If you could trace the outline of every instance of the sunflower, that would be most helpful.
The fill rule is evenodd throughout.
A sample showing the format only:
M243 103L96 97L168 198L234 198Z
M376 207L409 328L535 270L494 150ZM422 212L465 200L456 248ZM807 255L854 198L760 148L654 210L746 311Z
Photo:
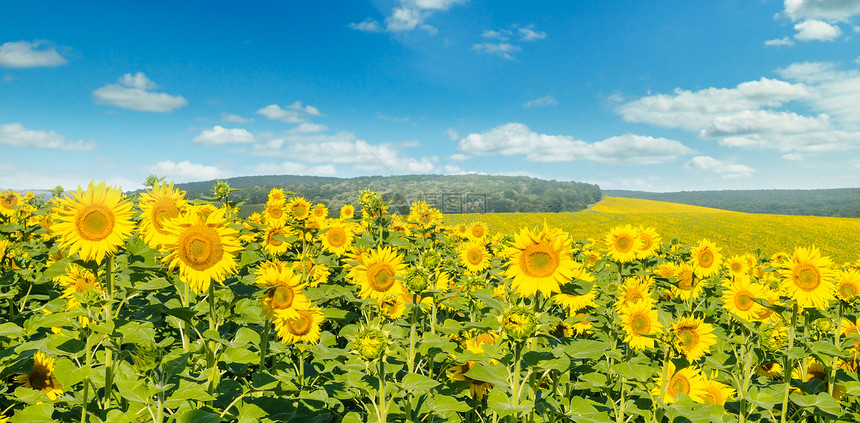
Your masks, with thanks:
M237 231L231 228L225 215L226 209L217 209L204 217L200 216L196 207L190 209L183 215L175 219L171 219L165 226L171 237L162 247L169 253L162 260L169 265L170 271L179 266L179 274L198 294L206 291L212 281L222 282L228 274L234 274L237 270L236 256L241 248L237 236Z
M324 319L320 308L316 307L311 307L305 310L296 310L299 317L295 318L287 319L280 317L274 320L276 330L283 343L288 344L302 343L315 344L319 342L321 330L320 325Z
M266 206L262 213L263 222L271 226L280 225L284 225L287 221L288 216L285 207L285 200L274 200L270 199L266 204Z
M458 238L463 239L468 238L469 234L469 226L465 223L459 223L451 228L451 230Z
M354 347L354 352L366 360L371 362L381 358L385 355L389 342L389 333L373 326L369 326L363 328L355 337L353 341Z
M767 363L757 368L756 373L757 375L765 377L769 379L776 379L780 378L783 374L783 368L781 364L774 362L770 363Z
M462 263L466 268L467 273L476 274L488 268L490 264L490 259L488 251L483 243L475 241L462 243L459 249L459 257Z
M676 395L682 393L688 395L692 400L700 403L704 402L704 398L707 394L706 389L707 384L704 377L696 366L692 366L677 370L673 362L670 361L665 365L668 366L667 377L668 383L665 383L662 372L656 379L655 383L656 385L651 392L654 395L660 397L665 390L664 403L670 403L674 402Z
M59 201L60 207L56 215L56 222L51 228L60 239L60 248L69 248L69 254L79 253L82 259L87 261L94 260L99 264L106 254L114 254L134 230L132 206L132 202L122 199L121 191L113 187L107 187L104 181L98 184L91 182L85 192L79 186L77 191L72 193L72 198L67 197Z
M707 405L712 404L716 404L724 406L726 401L735 395L735 389L725 384L712 380L707 380L702 397L702 403Z
M20 194L9 189L6 193L0 192L0 215L10 217L14 216L17 207L22 203L21 200Z
M662 324L658 320L658 314L657 310L651 307L651 304L645 301L640 301L627 305L621 312L620 316L625 334L624 342L627 342L630 348L635 349L653 348L655 340L652 336L659 334L663 328Z
M294 237L297 236L297 232L290 227L275 223L276 224L265 227L263 234L262 246L271 256L276 257L285 253L290 250L291 244L286 240L282 240L282 238Z
M646 228L641 226L638 229L637 235L640 240L639 247L636 253L636 258L641 259L647 258L655 254L658 249L659 249L662 238L657 233L655 229L651 227Z
M28 388L44 391L51 400L56 400L58 395L63 393L62 387L59 383L54 374L54 359L46 357L44 353L37 351L33 357L34 363L32 370L28 373L15 375L15 381L23 385Z
M575 320L573 324L573 328L577 336L584 334L592 334L593 323L589 319L590 315L583 313L578 313L574 316Z
M672 286L672 292L684 301L691 298L695 299L699 296L705 285L696 277L694 265L687 263L682 263L680 266L676 267L675 277L677 281L677 286Z
M595 287L593 286L591 290L587 293L582 295L577 295L562 293L557 293L551 297L553 301L560 306L568 309L568 313L572 315L585 308L590 306L593 307L597 306L595 300L597 292Z
M286 201L285 193L283 189L276 188L272 188L268 194L267 198L267 202L277 203L278 202L282 203Z
M346 204L341 207L340 211L339 216L342 219L351 219L354 217L355 213L355 209L354 205L350 204Z
M661 278L668 279L675 277L676 273L677 273L678 267L675 263L669 262L658 264L657 269L657 273Z
M653 278L637 276L626 278L624 283L619 286L618 298L615 304L616 309L620 311L626 306L635 302L644 301L648 302L651 307L656 303L652 296Z
M642 240L638 236L638 231L630 225L613 227L606 236L605 241L609 256L614 260L621 263L633 261L636 257L638 251L641 251Z
M141 194L138 201L141 212L140 232L144 241L156 251L170 236L164 228L165 221L178 217L186 206L185 191L175 190L172 181L170 184L162 183Z
M818 248L814 247L807 248L797 247L791 259L785 262L786 268L779 271L783 279L781 286L783 292L789 297L796 301L798 306L804 308L816 308L823 309L827 308L828 302L833 298L836 287L834 284L837 274L829 257L822 257Z
M437 224L442 219L442 213L437 209L431 208L429 204L423 201L419 201L412 203L409 215L405 219L423 229L428 229Z
M561 292L560 285L568 282L575 276L580 265L571 258L571 241L568 235L562 231L552 230L545 226L543 230L536 233L526 228L516 235L513 245L505 249L505 254L509 260L508 267L503 275L512 279L512 290L523 296L534 295L538 290L545 295Z
M349 225L340 220L334 219L328 219L324 225L324 229L318 236L324 249L338 256L343 256L346 251L351 247L354 237L353 233Z
M563 321L557 321L550 326L548 330L549 334L557 338L568 338L573 336L574 329L572 325Z
M75 264L69 264L65 270L65 274L59 276L54 279L64 290L60 298L68 298L67 309L71 309L80 305L80 303L76 296L88 292L101 292L102 288L95 275L89 270Z
M487 226L484 222L478 221L473 221L469 227L467 234L468 238L474 241L483 241L487 237L488 231Z
M480 400L495 386L491 383L477 380L465 375L475 364L477 362L469 360L466 364L452 366L447 370L448 378L451 380L468 381L470 385L470 393L474 399Z
M726 283L726 288L723 293L723 305L726 310L746 320L752 320L757 319L759 308L764 307L752 300L755 298L764 298L764 291L762 286L753 282L746 276L741 276L734 279Z
M854 335L855 337L854 342L854 349L860 349L860 338L856 338L856 336L860 335L860 317L854 322L846 318L843 318L840 326L843 336L848 337Z
M750 265L747 259L746 255L735 255L730 258L725 262L725 266L728 270L729 275L733 277L748 275L750 271Z
M850 302L857 298L860 293L860 272L853 270L844 270L839 273L836 285L836 292L838 297L843 301Z
M302 197L294 197L287 203L286 208L290 213L295 220L302 221L306 219L310 216L311 212L311 204L307 200Z
M361 286L359 295L362 299L370 297L375 298L380 298L390 294L396 294L402 292L402 286L400 279L405 273L406 264L402 264L403 257L397 254L389 247L379 247L375 250L368 251L361 264L353 268L354 283Z
M318 221L324 219L328 217L329 210L324 204L320 203L314 205L311 211L311 218Z
M302 284L301 275L295 274L290 266L285 266L279 263L266 265L258 269L255 282L258 287L267 288L261 299L263 313L270 318L279 318L284 320L299 318L298 310L307 310L311 305L310 301L302 292L307 284Z
M716 344L716 337L713 332L715 330L711 324L705 323L703 319L692 317L683 317L673 324L672 331L674 338L674 344L677 349L686 356L689 361L697 361L709 351L710 347Z
M382 315L393 320L397 319L403 316L405 309L405 304L406 302L403 294L393 294L378 298L377 304Z
M719 272L720 267L722 263L722 255L719 248L712 242L707 239L703 239L698 242L696 246L691 249L691 263L695 269L696 276L700 278L707 278L712 276Z

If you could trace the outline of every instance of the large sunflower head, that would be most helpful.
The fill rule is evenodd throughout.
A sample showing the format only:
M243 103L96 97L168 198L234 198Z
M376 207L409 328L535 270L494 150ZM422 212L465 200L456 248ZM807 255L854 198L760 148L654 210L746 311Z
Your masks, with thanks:
M628 343L629 347L633 349L638 349L653 348L655 340L653 336L660 334L663 330L663 326L658 319L658 312L646 301L641 301L629 304L621 311L620 317L625 334L624 341Z
M725 384L712 380L707 380L702 397L702 403L709 404L725 405L725 402L735 396L735 389Z
M291 247L291 243L285 238L295 237L299 234L291 227L276 223L264 228L262 246L271 256L276 257L286 253Z
M71 198L67 197L59 201L59 209L56 214L56 222L51 228L55 235L59 237L61 248L68 248L70 256L76 252L86 261L94 260L99 264L107 254L114 254L134 230L132 206L132 202L124 199L120 190L112 186L108 187L104 181L97 185L91 181L86 191L80 188L72 194Z
M44 353L37 351L33 357L34 361L33 368L29 373L15 375L15 381L22 384L28 388L44 391L51 400L56 400L58 395L63 393L62 387L59 383L54 374L54 359L46 357Z
M353 282L361 287L359 295L362 298L380 298L390 294L401 293L403 288L400 280L405 274L406 265L402 263L403 257L389 247L379 247L375 250L371 250L362 258L363 262L352 269Z
M75 264L69 264L66 268L66 273L53 279L58 282L63 291L61 298L65 298L69 300L67 308L77 307L80 303L76 296L89 292L95 292L97 293L102 291L101 286L96 277L90 270Z
M483 241L488 235L488 230L487 226L484 222L480 221L473 221L469 227L467 235L468 238L474 241Z
M652 294L653 278L640 276L626 278L624 283L619 286L619 290L617 300L615 304L616 309L620 311L627 305L640 301L647 301L652 307L655 303Z
M728 259L724 264L727 269L730 276L735 277L746 275L749 275L751 268L746 256L744 255L735 255Z
M637 258L637 253L643 249L641 247L642 241L638 236L639 232L630 225L613 227L606 236L605 241L609 256L614 260L618 262L629 262Z
M318 236L324 249L338 256L342 256L351 247L354 237L351 227L343 221L339 219L328 219L323 229Z
M579 311L590 306L596 308L597 304L595 301L597 293L596 289L594 285L588 293L580 295L576 295L563 293L557 293L552 296L553 302L567 309L569 315L574 315Z
M351 204L346 204L341 207L340 211L339 216L342 219L351 219L354 217L355 213L355 206Z
M765 294L764 290L762 286L754 282L747 276L739 276L728 282L723 294L723 305L726 310L746 320L753 320L757 318L759 311L762 306L754 301L755 298L763 298Z
M294 197L287 203L286 208L294 219L298 221L303 221L307 219L311 214L311 205L305 198L301 197Z
M288 216L285 201L283 200L270 200L266 204L262 214L263 221L267 224L272 226L279 225L284 225L287 221Z
M695 273L695 267L691 264L685 262L675 268L676 272L675 277L677 281L677 286L672 286L672 292L682 300L693 299L698 298L704 287L704 283L698 279Z
M837 274L829 257L822 257L818 248L814 247L808 248L797 247L791 258L785 262L785 268L780 271L783 280L781 286L782 291L789 297L796 301L798 306L804 308L814 308L825 309L836 291L835 281Z
M637 236L641 241L636 252L636 256L640 259L647 258L655 254L660 247L662 239L653 227L644 227L640 226L637 230Z
M490 264L490 254L482 242L471 241L463 243L459 248L459 256L460 260L465 267L467 272L472 274L476 274L488 268Z
M844 270L839 273L836 284L836 292L839 298L844 301L850 302L856 299L860 296L860 273L856 270Z
M169 235L164 226L168 220L178 217L186 207L185 191L175 190L172 181L170 184L162 183L154 186L149 190L141 194L138 201L141 212L140 232L145 242L154 249L158 249L162 243L168 239Z
M295 310L299 317L291 318L286 318L280 316L274 320L276 330L283 343L288 344L304 343L309 344L315 344L319 342L321 332L320 325L324 319L321 309L317 307L311 307L304 310Z
M672 331L674 339L674 344L677 350L686 356L689 361L697 361L709 351L710 347L716 344L716 337L713 332L713 325L705 323L703 319L692 317L682 317L673 324Z
M719 272L722 262L722 255L719 248L712 242L707 239L701 239L691 250L691 257L690 262L694 267L696 275L701 278L707 278Z
M665 393L663 399L665 403L671 403L675 401L675 397L680 393L686 394L694 401L702 403L706 394L705 390L707 385L704 377L696 366L691 366L678 370L672 361L665 364L668 366L666 380L663 379L663 371L656 377L655 386L652 390L652 394L659 397Z
M540 232L534 232L526 227L516 235L513 245L505 249L505 254L509 260L508 267L505 272L505 276L512 279L512 290L523 296L534 295L538 290L545 295L561 292L560 285L567 283L578 274L577 270L582 267L571 258L571 240L566 233L545 227Z
M261 301L264 314L271 318L279 318L283 320L287 320L300 317L297 311L309 309L311 305L309 300L302 292L306 285L302 283L301 275L294 273L292 267L280 265L268 265L258 269L255 283L262 288L268 288L262 296Z
M14 216L17 208L22 203L20 194L9 189L8 191L4 193L0 190L0 216L5 216L10 217Z
M198 293L206 291L212 281L223 282L226 276L237 271L236 255L241 248L237 236L238 232L229 226L229 221L225 216L226 209L217 209L204 217L199 214L195 206L178 218L170 220L166 227L171 236L163 246L168 253L163 259L171 270L178 267L181 277Z

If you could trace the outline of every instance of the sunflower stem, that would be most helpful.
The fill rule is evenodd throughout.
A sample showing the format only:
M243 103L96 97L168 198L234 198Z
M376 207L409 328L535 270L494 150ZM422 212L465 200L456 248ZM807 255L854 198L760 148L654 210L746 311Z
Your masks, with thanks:
M410 318L410 343L407 363L408 369L408 373L414 373L415 367L415 358L416 354L415 347L416 340L417 308L419 307L417 301L417 294L413 293L412 298L412 304Z
M88 395L89 391L90 379L88 375L84 380L82 400L81 423L85 423L87 415ZM92 355L91 351L92 347L92 340L90 335L85 334L86 338L86 347L85 352L86 356L86 360L85 360L87 368L89 369L91 365L91 359Z
M383 355L379 360L378 374L379 386L378 395L379 393L377 412L378 416L377 421L380 423L385 423L387 420L387 404L385 390L385 356Z
M782 405L780 423L786 423L787 412L791 383L791 375L794 364L792 358L791 360L790 352L794 345L795 332L796 328L798 311L798 307L795 301L792 308L791 326L789 327L788 342L786 354L784 362L785 364L784 368L785 390Z
M834 337L834 346L838 349L840 349L840 341L842 321L844 312L844 303L840 299L836 299L839 303L838 312L838 317L836 321ZM838 357L833 357L832 360L831 370L828 376L828 394L832 396L835 388L836 371L838 363Z
M263 334L261 339L260 352L260 369L263 370L266 368L266 357L268 350L268 343L270 334L271 326L271 318L267 316L263 329Z
M519 382L521 362L522 351L524 344L521 342L515 342L515 359L513 365L511 379L511 387L513 407L517 407L519 404L520 391L519 390L520 387ZM516 421L516 415L510 415L510 421Z
M207 357L207 364L211 372L208 392L211 396L213 394L218 383L218 373L217 364L215 361L215 351L216 345L214 340L208 340ZM209 329L213 331L217 331L216 323L214 285L211 280L208 289L209 317Z
M111 397L113 389L113 351L107 342L105 345L105 383L104 388L103 411L106 415L107 411L110 407ZM107 255L106 259L105 268L106 292L107 300L105 304L105 320L112 321L112 302L114 298L114 280L113 269L114 259L113 255Z

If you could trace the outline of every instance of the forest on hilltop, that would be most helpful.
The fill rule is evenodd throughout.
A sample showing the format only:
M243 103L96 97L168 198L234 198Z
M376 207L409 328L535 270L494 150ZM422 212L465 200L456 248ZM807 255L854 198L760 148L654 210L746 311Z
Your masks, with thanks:
M425 201L446 213L521 212L570 212L582 210L601 200L602 194L599 186L587 183L546 180L522 176L468 175L430 175L368 176L349 178L279 175L235 177L226 179L229 186L240 189L232 194L230 200L244 201L248 204L264 204L271 188L280 188L303 197L312 202L325 204L330 210L337 210L345 204L356 204L360 190L371 190L381 193L390 204L390 211L402 214L408 213L409 205L416 201ZM215 181L176 184L177 188L187 191L187 198L199 198L210 195Z

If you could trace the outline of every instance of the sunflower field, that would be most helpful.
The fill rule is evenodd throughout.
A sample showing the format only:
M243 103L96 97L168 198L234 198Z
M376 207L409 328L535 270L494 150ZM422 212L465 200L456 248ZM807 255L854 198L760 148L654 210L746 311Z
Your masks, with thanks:
M424 202L414 202L408 216L392 215L380 196L367 190L338 212L273 188L263 212L239 219L241 205L229 200L232 188L219 182L207 200L189 200L171 184L155 183L145 192L129 199L114 187L96 182L54 200L8 191L0 195L0 422L414 422L639 422L856 421L860 411L860 304L860 259L838 265L813 244L773 253L725 251L722 245L705 238L686 243L662 235L652 227L619 222L589 241L546 223L493 234L482 220L447 225L444 215Z

